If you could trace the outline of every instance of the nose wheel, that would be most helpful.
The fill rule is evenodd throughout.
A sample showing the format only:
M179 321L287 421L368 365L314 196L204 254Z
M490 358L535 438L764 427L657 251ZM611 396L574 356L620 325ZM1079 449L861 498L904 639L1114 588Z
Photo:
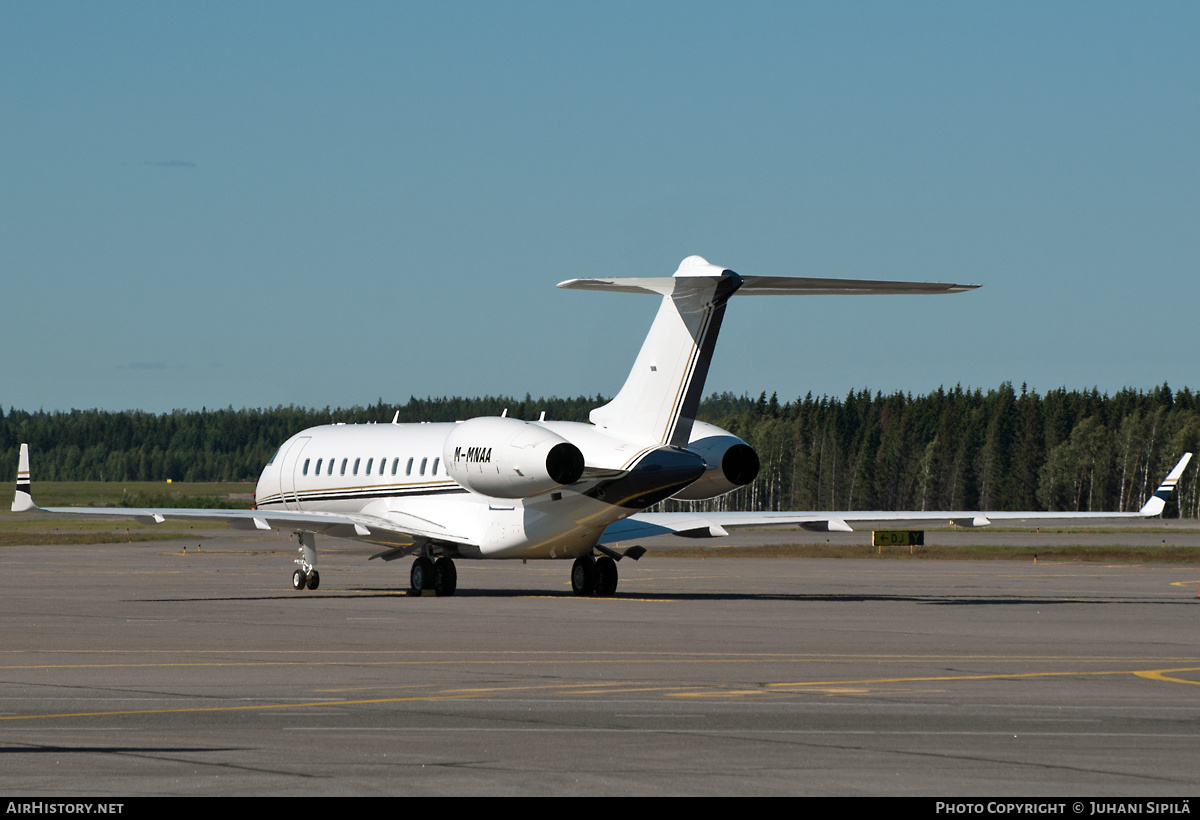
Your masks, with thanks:
M320 579L319 572L313 569L306 572L302 569L298 569L294 571L292 581L294 589L301 591L305 589L316 590L319 586Z

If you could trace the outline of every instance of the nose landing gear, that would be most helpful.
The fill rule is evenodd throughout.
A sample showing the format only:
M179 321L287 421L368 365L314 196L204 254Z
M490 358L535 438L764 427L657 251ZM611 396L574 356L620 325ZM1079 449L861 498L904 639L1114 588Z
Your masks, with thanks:
M310 590L316 590L319 586L320 578L318 570L312 569L307 572L302 569L297 569L293 574L292 584L295 590L301 591L306 588Z
M317 555L315 545L315 534L305 532L296 532L300 556L294 561L299 567L293 572L292 582L294 589L298 591L319 589L320 577L316 567Z

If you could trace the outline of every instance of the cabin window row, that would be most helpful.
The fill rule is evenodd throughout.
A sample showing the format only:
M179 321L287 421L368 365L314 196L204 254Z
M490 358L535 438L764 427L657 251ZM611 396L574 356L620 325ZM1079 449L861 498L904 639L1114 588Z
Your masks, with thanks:
M354 458L352 464L349 458L341 458L339 467L337 458L318 458L312 471L313 476L321 476L323 468L326 476L333 476L336 467L340 476L345 476L349 467L351 475L358 476L363 458ZM378 469L375 473L376 459L368 457L363 475L367 476L375 475L382 476L387 475L388 458L378 458ZM418 475L425 476L430 459L424 456L416 466L414 457L409 457L404 467L404 476L413 476L415 465L419 471ZM390 474L395 477L399 474L401 459L396 457L391 460ZM433 458L429 475L437 475L440 464L440 458ZM304 461L301 475L308 476L313 459L309 458Z

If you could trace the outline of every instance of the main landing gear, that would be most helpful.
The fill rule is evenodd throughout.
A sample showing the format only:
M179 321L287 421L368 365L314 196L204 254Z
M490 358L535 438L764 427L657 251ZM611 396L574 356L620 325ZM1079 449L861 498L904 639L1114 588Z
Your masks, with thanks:
M430 557L422 555L414 560L410 573L410 586L413 594L421 594L431 589L438 597L452 596L455 592L457 584L457 574L454 562L449 557L443 556L434 561Z
M292 578L293 587L298 591L306 589L317 590L320 582L320 577L316 567L317 556L315 545L315 534L306 532L295 532L299 545L298 549L300 556L294 562L299 566L294 572Z
M615 593L618 583L618 573L616 562L610 557L606 555L596 558L589 554L577 558L572 567L571 577L572 589L576 595L595 595L605 597L611 596Z

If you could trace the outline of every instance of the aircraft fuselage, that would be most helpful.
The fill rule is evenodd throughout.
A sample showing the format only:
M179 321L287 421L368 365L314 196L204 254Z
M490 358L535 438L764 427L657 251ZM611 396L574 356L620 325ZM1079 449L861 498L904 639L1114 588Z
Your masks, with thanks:
M411 529L420 521L432 528L431 537L442 553L464 557L519 558L572 558L589 553L609 525L667 497L694 482L707 469L703 458L686 450L655 444L639 444L619 440L588 424L565 422L524 422L514 419L489 418L457 423L334 425L306 429L285 442L264 470L256 488L256 506L261 510L355 513L383 519ZM543 442L568 442L581 454L585 473L567 485L538 480L520 458ZM469 488L482 480L503 487L504 496L489 495Z

